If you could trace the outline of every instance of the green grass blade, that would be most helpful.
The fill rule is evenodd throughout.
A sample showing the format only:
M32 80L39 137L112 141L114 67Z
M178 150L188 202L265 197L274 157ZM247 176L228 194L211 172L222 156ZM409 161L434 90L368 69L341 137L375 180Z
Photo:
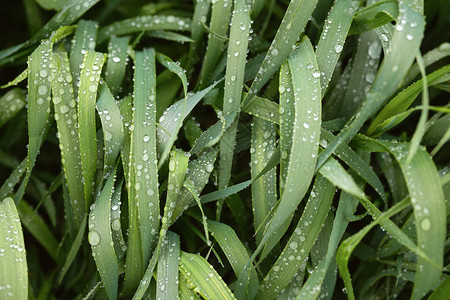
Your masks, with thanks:
M50 98L51 89L50 82L53 78L51 69L52 59L52 44L51 40L44 40L38 48L32 53L28 59L28 68L29 72L28 81L28 104L27 108L28 130L29 141L27 169L25 177L14 198L14 202L18 203L22 197L29 180L40 148L45 134L48 129L48 125L47 121L49 117L50 105Z
M36 0L37 3L43 8L47 10L54 10L58 11L69 1L65 0Z
M64 176L66 181L69 195L69 201L74 216L74 220L68 219L75 229L79 227L86 211L84 200L85 198L84 194L82 168L80 151L76 151L80 146L78 132L78 118L77 114L76 103L72 86L72 77L70 71L69 59L66 52L60 51L54 52L55 74L56 80L52 81L53 104L55 113L54 116L56 121L58 132Z
M245 67L251 23L250 17L244 1L235 1L230 30L230 36L228 46L224 93L223 104L223 113L226 115L239 108L241 103L242 92L244 80ZM236 136L237 126L237 122L235 122L225 132L220 141L219 148L219 189L227 187L231 177L231 173ZM217 218L220 218L223 200L219 200L217 210Z
M391 45L391 51L387 53L377 75L370 91L366 99L355 116L320 155L318 161L316 169L320 168L336 149L338 145L351 139L362 126L366 120L375 113L400 85L418 50L423 36L424 26L424 17L406 6L400 3L399 15L396 28Z
M87 216L85 215L81 222L76 235L73 241L69 251L66 256L66 258L63 266L62 267L57 280L60 285L70 267L72 264L80 248L83 240L86 227L87 220Z
M131 133L133 128L132 115L133 114L132 109L133 104L132 103L132 96L127 96L118 103L119 109L121 114L121 118L124 126L124 135L123 142L121 150L121 154L122 164L124 171L125 179L127 183L131 180L129 178L130 172L129 174L131 143Z
M85 203L85 212L90 205L94 195L97 160L97 146L95 114L95 109L97 97L97 93L100 76L105 59L105 55L101 53L91 51L87 51L84 58L81 68L80 79L78 107L79 137L82 171L83 171Z
M293 143L292 134L294 128L295 116L295 107L294 88L292 84L292 76L288 63L286 62L281 66L280 73L279 94L280 92L279 109L272 109L272 111L279 111L280 115L279 117L280 133L280 150L281 154L280 167L280 192L283 193L289 168L289 162L291 154L292 144ZM257 99L256 96L252 102Z
M369 231L383 220L387 219L409 206L409 202L407 198L392 207L389 210L382 214L378 218L368 225L362 229L356 234L347 239L342 242L338 250L336 258L339 269L340 274L343 279L345 286L347 290L347 294L349 299L355 299L353 288L351 281L350 275L347 264L351 254L355 248Z
M216 1L212 1L210 27L210 31L216 33L209 35L208 43L200 74L198 81L198 85L202 88L210 84L212 80L216 80L212 76L223 50L224 40L219 37L222 36L226 36L228 31L232 8L231 2L227 0L220 0ZM244 28L245 31L248 28Z
M200 194L200 193L208 182L211 173L214 169L214 164L217 157L218 152L218 148L212 148L204 153L197 159L189 163L185 181L188 181L195 189L196 194ZM176 220L189 206L193 204L194 200L192 195L190 191L185 188L183 188L180 193L177 200L170 223L173 224Z
M175 16L155 15L153 16L140 16L122 20L113 23L100 29L98 36L98 43L102 43L112 35L120 36L150 30L167 30L186 31L190 30L191 19Z
M170 220L173 215L173 212L177 203L177 199L183 186L185 180L186 172L188 168L188 163L189 157L187 153L181 150L173 149L171 153L169 164L169 169L166 204L164 208L164 214L162 220L162 224L160 232L160 243L163 242L166 233L170 225Z
M206 194L201 197L201 202L204 203L210 202L230 196L246 188L251 185L254 181L258 179L274 168L278 164L280 160L280 153L278 147L273 153L266 165L261 171L258 175L253 178L226 188Z
M185 98L187 98L187 88L188 84L186 75L186 71L182 68L178 62L174 62L171 58L161 53L156 53L156 58L159 63L160 63L171 72L177 75L180 79L182 83Z
M280 203L264 235L263 239L257 249L262 250L263 245L270 240L280 240L284 232L280 232L280 226L288 219L292 218L292 213L304 196L309 186L314 174L314 169L317 157L320 133L321 119L320 84L318 67L311 43L306 37L300 45L298 50L289 58L289 65L291 72L294 91L295 107L295 124L293 128L291 153L285 187L284 191L281 197Z
M44 220L29 204L24 201L20 201L17 207L20 218L23 225L40 244L47 252L50 256L56 263L60 262L56 254L56 251L58 247L58 243L52 232L48 227Z
M371 135L378 135L384 132L383 128L379 128L383 122L392 117L407 110L417 97L423 89L423 82L425 78L429 86L441 83L449 79L450 77L450 64L439 69L428 75L424 78L417 81L398 94L384 106L382 110L379 112L368 128L367 133ZM399 124L396 121L393 125Z
M25 105L25 94L23 90L19 88L14 88L3 95L0 99L0 128L17 114Z
M425 67L427 67L444 58L450 56L450 43L445 42L440 45L440 46L433 49L423 55L423 59ZM409 84L411 82L420 74L420 70L418 65L416 62L410 69L402 84L403 85Z
M92 251L92 255L94 259L104 287L109 299L117 299L118 281L119 276L117 258L114 249L111 228L111 199L113 191L115 178L115 169L106 182L101 192L91 207L89 221L88 241L91 246Z
M398 14L398 4L396 0L385 0L381 1L378 1L362 9L356 14L352 25L349 34L351 35L360 34L372 30L388 23L397 18Z
M134 105L131 136L131 147L128 188L129 214L129 233L124 293L129 294L138 284L150 259L151 251L155 244L159 225L159 206L157 161L156 150L156 113L155 100L156 86L155 53L153 49L146 49L141 52L136 52L134 82Z
M116 95L120 92L122 83L124 79L127 63L127 52L129 37L120 37L112 36L108 45L108 56L105 75L105 81L110 89L112 94Z
M329 13L319 40L316 51L318 65L321 75L320 79L322 92L324 95L339 58L344 47L345 40L357 8L354 1L350 0L342 0L340 1L336 1Z
M196 1L191 26L191 38L193 42L189 46L188 66L191 67L195 65L202 58L198 54L199 49L201 45L200 44L205 32L203 25L207 18L211 5L210 0L204 1ZM189 71L192 68L188 68Z
M14 170L11 174L5 181L1 187L0 190L0 199L3 199L10 194L14 187L20 180L20 179L25 172L26 171L27 163L27 158L25 158Z
M407 144L394 143L386 141L372 140L364 138L361 140L370 145L370 147L381 147L390 151L398 162L404 175L414 212L418 245L420 252L414 251L417 254L424 253L424 255L419 255L417 259L417 267L412 298L418 299L434 287L441 274L443 263L443 250L445 238L445 224L446 216L445 202L442 187L435 165L425 150L419 148L409 164L406 164L406 160L408 148Z
M190 152L195 155L201 153L207 149L212 147L218 143L226 130L232 125L234 121L237 117L239 110L233 110L232 112L224 117L219 114L220 120L213 125L209 127L206 131L204 131L196 141Z
M260 299L265 298L273 298L283 290L298 271L310 252L321 230L330 209L335 190L334 186L322 176L318 176L313 187L312 191L302 215L293 233L279 257L265 277L258 295Z
M410 163L413 156L414 156L425 133L426 128L425 128L428 117L429 111L429 98L427 76L426 78L425 68L422 56L419 51L416 57L417 63L419 66L422 76L423 89L422 90L422 108L419 120L414 133L411 139L408 154L406 161L406 165Z
M292 0L289 5L279 27L265 58L251 86L250 91L245 103L253 98L262 88L279 68L291 52L292 51L292 47L298 39L301 33L309 19L318 1L319 0Z
M180 240L179 236L172 232L168 232L167 237L161 249L161 253L159 257L158 263L157 274L157 280L156 299L167 300L177 299L178 293L178 283L179 281L178 276L179 272Z
M445 299L446 296L450 294L450 276L447 276L445 280L438 286L430 296L428 299L429 300L434 300Z
M102 125L103 129L104 149L105 147L104 156L104 172L103 177L107 178L113 170L123 142L124 136L124 130L119 109L108 87L105 83L101 82L100 85L97 105L97 109Z
M236 276L239 276L249 258L247 250L231 227L225 224L213 221L208 221L208 227L224 253L232 267ZM236 290L236 297L240 299L253 299L258 291L258 275L253 267L251 271L250 285L249 290L247 295L239 295Z
M72 73L73 83L75 89L75 93L77 96L78 92L77 87L79 87L80 81L80 75L86 51L94 51L96 44L96 39L98 27L98 24L92 21L80 20L78 23L77 28L75 32L70 53L70 68Z
M114 251L116 254L118 261L121 261L125 255L126 251L126 244L123 236L121 220L120 221L122 211L121 206L121 196L123 183L123 179L115 186L111 200L111 220L112 237L114 244Z
M28 272L25 247L22 230L18 213L14 201L9 197L4 199L0 203L0 258L1 271L0 282L1 289L0 296L2 298L28 299Z
M282 111L278 112L279 106L277 103L267 99L256 96L242 108L243 111L249 114L265 120L276 124L280 124L280 117Z
M180 258L180 273L184 275L189 282L195 286L198 293L203 297L207 299L236 299L223 280L213 267L202 257L200 255L192 254L182 251Z
M188 95L186 99L179 100L168 108L159 119L159 125L157 129L157 136L158 142L157 147L159 155L160 153L159 167L163 164L169 153L171 148L176 140L179 131L182 126L184 120L205 95L206 95L220 82L217 82L206 88L192 95Z
M250 151L251 155L251 176L253 180L264 168L267 164L276 148L276 129L274 124L259 118L255 118L252 129L252 138ZM252 207L254 218L254 224L255 230L260 227L275 204L277 200L276 173L275 168L258 179L252 182ZM256 239L257 243L261 242L263 231L256 232Z
M378 67L381 54L381 44L375 32L371 31L360 35L357 50L352 63L352 67L350 76L348 80L348 84L341 106L338 110L339 111L338 116L344 117L347 121L352 116L366 97L366 91L368 91L374 79Z
M17 76L17 77L6 84L1 86L0 88L2 89L17 85L18 84L24 80L28 77L28 74L29 70L27 69L25 70Z
M385 190L382 183L379 178L370 166L363 160L346 144L343 144L336 149L336 155L346 163L347 165L370 185L373 187L376 192L380 195L382 199L386 201L386 197ZM326 142L331 142L334 138L334 136L326 130L321 130L321 138L324 138ZM326 147L326 144L322 145Z
M32 38L25 42L21 44L0 51L0 65L2 60L6 59L10 56L26 46L30 46L41 41L41 40L50 36L53 31L58 30L63 26L69 25L76 21L81 16L94 5L100 1L98 0L75 0L71 1L68 1L61 10L52 17Z

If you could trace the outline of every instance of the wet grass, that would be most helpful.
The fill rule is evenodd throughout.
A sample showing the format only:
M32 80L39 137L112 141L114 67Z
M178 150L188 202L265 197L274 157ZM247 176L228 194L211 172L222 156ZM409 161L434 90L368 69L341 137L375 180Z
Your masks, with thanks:
M450 111L448 97L450 79L449 8L443 1L364 1L336 0L170 1L26 0L11 4L11 14L2 16L4 43L0 52L0 181L0 298L29 299L378 299L446 299L450 293L448 219L450 212L450 178L449 167Z

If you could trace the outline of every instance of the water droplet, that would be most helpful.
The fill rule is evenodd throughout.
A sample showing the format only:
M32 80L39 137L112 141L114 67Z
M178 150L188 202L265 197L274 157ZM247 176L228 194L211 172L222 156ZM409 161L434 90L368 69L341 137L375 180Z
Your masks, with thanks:
M291 242L289 245L290 248L294 250L296 250L298 246L298 243L294 241L295 242Z
M285 92L285 87L282 85L280 85L279 88L279 93L282 94Z
M214 168L213 164L209 163L206 165L206 170L209 174L210 173L212 172Z
M234 54L235 57L238 57L239 56L239 52L237 50Z
M39 73L41 77L45 77L43 78L47 77L48 74L46 70L41 70Z
M61 105L60 110L61 113L67 113L69 111L69 107L65 105Z
M88 234L88 239L89 243L93 246L95 246L99 244L101 240L100 234L96 231L94 230L90 230Z
M421 221L421 225L420 223L422 230L427 231L430 229L431 225L429 218L425 218Z
M279 51L277 50L279 49L274 48L273 50L272 48L271 54L275 56L277 55Z
M314 73L313 71L313 77L315 78L319 78L320 76L320 72L319 71L315 71Z
M89 91L95 93L97 90L97 85L92 84L92 85L89 86Z
M46 85L40 85L38 88L38 93L41 95L45 95L48 91L48 89Z
M304 124L303 122L303 127L305 128L309 128L309 123L305 122Z
M380 54L381 46L377 41L373 41L375 42L372 42L368 49L368 53L369 55L372 59L376 59L380 57Z
M174 172L176 167L175 162L176 161L171 160L169 163L169 171Z
M337 53L341 53L343 49L343 45L340 44L336 44L334 50L335 48L335 52Z
M409 34L407 34L406 37L408 40L413 40L413 36Z
M111 228L116 231L120 230L121 226L120 219L118 218L113 220L112 220L111 224Z
M236 76L234 75L233 75L230 77L231 81L235 81L236 80Z
M151 138L147 135L144 135L143 140L143 141L147 143L150 139Z
M147 191L146 192L148 196L150 196L154 195L154 193L153 189L149 189L151 188L147 189Z
M42 104L44 103L44 99L42 97L38 97L40 98L37 98L37 104L41 105Z
M113 62L117 63L121 61L122 60L118 57L116 56L112 58Z

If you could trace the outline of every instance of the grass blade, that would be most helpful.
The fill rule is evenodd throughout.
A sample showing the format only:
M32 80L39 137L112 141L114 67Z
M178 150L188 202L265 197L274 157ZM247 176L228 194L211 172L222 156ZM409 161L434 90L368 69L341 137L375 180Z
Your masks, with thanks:
M319 40L316 51L318 65L321 75L320 79L322 92L324 95L344 46L345 40L356 11L355 2L348 0L343 0L339 1L336 1L329 13Z
M68 203L70 203L70 209L74 215L73 221L69 217L69 225L76 230L80 225L86 211L82 170L80 151L70 151L73 149L79 149L80 145L78 133L78 119L76 105L72 83L73 80L70 71L69 60L65 51L58 51L54 53L55 69L55 77L63 79L52 81L53 102L61 152L62 164L69 195Z
M233 294L229 289L220 276L208 262L202 256L181 251L180 262L180 272L191 284L195 285L197 292L203 297L207 299L236 299Z
M157 15L153 16L142 16L126 19L116 22L104 27L99 31L98 36L98 43L101 43L108 39L112 35L119 36L149 30L174 30L185 31L190 30L190 26L191 20L187 18L172 16Z
M370 91L366 99L355 116L319 156L316 170L320 168L340 144L347 141L352 138L368 118L381 107L384 103L400 85L418 50L423 36L424 26L424 17L400 2L400 12L396 28L391 45L391 51L387 53L377 75Z
M314 168L317 156L321 122L320 83L319 78L320 74L311 43L305 38L300 45L298 50L289 58L289 65L291 72L294 91L295 107L295 120L292 137L292 145L287 177L284 191L281 197L280 203L264 235L263 239L258 247L260 251L262 246L270 240L279 240L284 232L280 232L280 227L287 219L291 219L293 210L300 203L308 188L314 174ZM299 185L299 178L301 178Z
M321 230L329 211L334 194L335 187L327 180L323 176L318 176L316 180L306 206L300 219L292 235L286 245L279 257L265 277L258 295L259 298L273 298L283 289L284 289L298 271L310 252Z
M99 92L97 104L97 110L102 124L104 144L105 151L103 177L108 178L115 166L124 138L124 131L119 109L115 101L113 96L105 83L101 82Z
M131 147L128 188L129 214L129 233L124 293L129 294L138 284L150 259L151 251L155 245L159 224L159 207L157 161L156 150L156 111L155 102L156 86L155 53L153 49L146 49L141 52L136 52L134 82L135 82L134 91L133 130L131 134Z
M159 120L159 125L157 129L157 137L158 141L157 148L160 155L159 168L163 164L173 145L177 138L178 133L182 125L184 120L205 95L209 93L219 82L218 81L205 89L198 92L193 95L188 95L186 99L180 100L170 106L163 114Z
M259 118L255 118L252 130L252 144L250 149L251 157L251 175L252 179L256 178L267 164L276 148L276 143L275 138L276 134L275 125ZM266 218L266 217L274 206L277 200L276 174L276 170L274 169L252 182L252 207L254 218L254 224L255 230L259 228ZM256 232L256 239L257 243L261 242L263 231Z
M47 252L50 256L55 262L59 263L60 261L57 256L58 243L52 232L48 227L43 218L39 215L33 209L29 204L24 201L20 201L17 207L20 218L23 225L33 236Z
M4 287L0 291L0 297L5 298L28 299L28 272L25 248L22 230L16 206L12 198L9 197L4 199L0 203L0 257L1 271L0 286Z
M210 26L210 31L216 33L209 35L208 43L198 82L199 87L203 88L216 79L212 76L223 50L224 41L221 37L227 35L231 14L231 10L232 6L229 0L219 0L217 1L211 1L212 3Z
M19 88L14 88L3 95L0 99L0 128L17 114L25 105L25 94L23 90Z
M208 222L208 226L212 234L218 243L232 267L236 276L238 276L244 268L249 258L247 250L242 243L232 228L225 224L209 220ZM250 287L247 295L240 295L236 294L236 297L240 299L253 299L258 291L258 277L254 268L251 269Z
M98 24L92 21L80 20L78 23L77 28L75 32L70 53L70 68L72 73L73 83L75 90L75 94L78 95L78 89L80 81L80 75L82 67L83 62L87 51L94 51L95 49L97 32L98 28Z
M286 59L292 50L292 46L295 44L311 15L318 1L319 0L292 0L289 5L278 29L275 37L257 74L255 79L251 85L249 94L244 103L245 104L253 98L262 88L279 68Z
M93 256L103 284L109 299L117 299L118 281L119 274L118 269L117 258L114 250L113 243L110 220L111 218L111 199L113 192L115 177L115 170L108 179L100 194L97 198L95 202L91 207L89 221L88 241L91 246Z
M112 36L109 43L108 48L108 56L106 69L105 76L105 81L110 89L112 94L116 95L120 92L120 88L124 79L127 63L128 61L127 56L127 52L129 37L120 37Z
M159 257L158 263L157 274L157 280L156 299L166 300L177 299L178 295L178 283L180 247L180 241L179 236L172 232L168 232L167 237L161 249L161 253Z
M97 91L101 72L105 59L105 55L101 53L91 51L87 51L83 61L80 76L80 83L78 95L78 108L79 138L82 170L84 183L85 209L86 212L93 198L96 183L95 179L97 163L97 146L95 114L95 110L97 95Z
M230 36L228 46L227 60L223 104L223 113L226 115L239 108L241 101L248 44L248 39L250 32L251 22L249 14L244 1L235 1L230 30ZM237 122L234 122L225 132L220 141L219 148L219 189L227 187L231 177L231 171L236 138ZM223 200L219 200L217 208L217 214L216 218L220 219L221 209L222 211Z

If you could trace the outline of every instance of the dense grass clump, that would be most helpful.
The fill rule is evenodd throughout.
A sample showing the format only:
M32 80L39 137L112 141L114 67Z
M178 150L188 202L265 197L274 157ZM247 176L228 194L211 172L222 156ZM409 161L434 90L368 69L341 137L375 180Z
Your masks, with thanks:
M0 240L0 299L369 299L447 299L450 294L450 242L448 233L450 208L450 106L450 7L446 1L400 0L198 0L194 1L94 0L25 0L3 3L0 60Z

